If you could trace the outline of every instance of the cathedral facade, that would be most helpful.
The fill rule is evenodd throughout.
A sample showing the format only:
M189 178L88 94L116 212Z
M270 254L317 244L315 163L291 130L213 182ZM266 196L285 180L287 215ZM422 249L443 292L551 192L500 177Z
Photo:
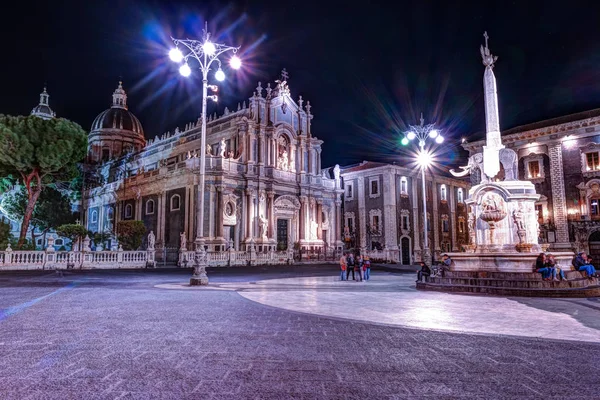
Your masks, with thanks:
M112 107L99 115L93 123L89 138L88 173L83 199L84 224L90 231L113 231L120 220L142 220L148 231L154 231L157 247L179 249L182 242L192 245L196 236L196 208L199 200L198 177L200 153L204 152L206 156L203 235L208 251L246 250L253 246L256 251L299 249L319 251L341 248L341 228L336 221L340 221L342 188L339 176L327 176L321 173L321 142L311 131L312 112L310 104L301 98L293 99L286 81L282 79L272 86L259 84L248 103L239 104L236 110L225 109L222 116L209 116L207 123L206 148L201 148L201 120L149 141L145 140L141 124L128 109L126 94L120 83L114 94Z

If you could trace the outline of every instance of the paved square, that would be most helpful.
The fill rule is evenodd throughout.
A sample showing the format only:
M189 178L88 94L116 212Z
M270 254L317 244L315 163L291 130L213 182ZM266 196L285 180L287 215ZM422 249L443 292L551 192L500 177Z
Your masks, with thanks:
M61 277L53 273L0 275L0 399L393 399L515 398L600 399L600 304L593 299L514 299L421 293L414 289L414 275L375 271L372 282L338 282L336 266L289 267L209 270L211 288L185 288L190 271L115 271L73 272Z

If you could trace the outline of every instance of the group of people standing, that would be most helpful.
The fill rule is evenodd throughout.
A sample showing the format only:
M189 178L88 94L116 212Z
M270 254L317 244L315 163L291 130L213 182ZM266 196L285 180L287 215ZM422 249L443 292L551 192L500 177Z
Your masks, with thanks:
M340 261L340 265L341 271L340 276L340 280L348 280L351 272L353 280L358 281L368 281L370 278L371 262L368 255L363 256L359 254L356 256L351 252L342 254Z

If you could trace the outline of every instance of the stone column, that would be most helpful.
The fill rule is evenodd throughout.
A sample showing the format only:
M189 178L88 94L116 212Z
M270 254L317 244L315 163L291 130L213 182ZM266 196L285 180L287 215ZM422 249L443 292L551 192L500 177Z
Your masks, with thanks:
M550 169L552 196L553 211L554 223L556 227L556 243L554 243L553 248L560 249L570 249L571 245L569 240L568 223L566 201L564 182L564 175L562 157L562 146L560 142L548 144L548 152L550 160Z
M456 188L451 185L448 188L449 193L448 194L448 199L450 207L450 216L451 242L452 240L451 248L453 252L459 251L457 244L457 237L456 239L457 231L458 226L456 218Z
M318 226L317 229L317 237L318 241L323 239L322 234L322 202L320 199L318 202L317 200L316 211L317 215L316 218Z
M185 205L184 226L184 231L186 235L186 240L187 238L189 242L189 230L190 232L189 226L190 214L192 214L191 210L192 210L190 202L190 189L189 184L187 187L186 185L185 198Z
M164 222L165 220L166 206L167 208L166 201L166 193L163 189L159 194L158 198L157 219L157 225L156 229L157 231L156 236L157 242L162 244L164 248L164 242L165 238L164 231L165 226Z
M339 194L337 195L338 199L335 202L335 219L333 226L336 244L341 241L341 227L343 226L341 214L341 206L342 202L339 198Z
M268 234L267 234L269 239L274 239L276 238L275 231L275 222L274 201L274 197L275 193L273 191L269 191L268 193L267 191L268 205Z
M417 183L418 179L414 174L411 178L412 193L411 196L411 202L413 209L412 215L413 227L413 249L415 260L420 259L421 252L420 241L420 237L421 231L419 222L422 217L422 214L419 210L419 205L420 203L418 195L418 189L419 185Z
M253 218L253 206L252 195L255 189L249 188L246 191L246 203L247 207L246 214L246 224L247 228L246 233L246 240L250 240L254 237L252 224Z
M383 210L385 245L389 250L398 250L397 214L395 177L391 170L385 172L383 175Z
M215 236L218 238L223 238L223 186L219 185L216 188L216 205L215 210L216 208L215 223Z
M367 249L366 233L366 217L365 192L364 177L360 176L357 179L357 185L358 207L358 212L359 240L359 245L362 253Z
M430 213L432 222L433 242L432 250L434 251L434 255L435 259L439 258L440 252L441 251L440 247L439 230L440 232L438 205L438 192L439 188L432 174L432 210Z
M135 219L140 220L142 219L143 211L142 213L143 207L142 198L140 194L137 198L136 196L135 209Z
M305 235L305 228L306 224L305 221L307 216L306 213L307 201L307 197L305 196L300 196L299 200L301 205L300 204L299 223L299 240L305 240L306 236Z

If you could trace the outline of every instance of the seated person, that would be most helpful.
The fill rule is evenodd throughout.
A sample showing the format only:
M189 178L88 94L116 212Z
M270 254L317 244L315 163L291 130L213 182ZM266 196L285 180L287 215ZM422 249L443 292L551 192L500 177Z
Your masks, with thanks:
M588 258L585 252L579 252L577 256L573 260L573 265L577 271L581 271L587 274L588 278L597 277L595 268L590 264L588 262Z
M547 256L546 254L546 266L550 271L550 273L554 281L558 281L557 275L560 275L562 281L567 280L565 276L564 272L561 267L556 264L556 262L555 258L552 254L548 254Z
M551 270L547 267L546 262L546 257L545 253L540 253L536 259L535 267L535 271L539 273L541 273L543 281L544 280L550 280L551 278L550 279Z
M422 268L418 271L417 272L417 281L415 282L421 282L423 277L428 277L431 275L431 271L430 269L424 262L420 262L420 267Z
M440 276L444 276L445 271L450 271L451 265L452 265L452 261L448 254L443 254L441 262L439 266Z

